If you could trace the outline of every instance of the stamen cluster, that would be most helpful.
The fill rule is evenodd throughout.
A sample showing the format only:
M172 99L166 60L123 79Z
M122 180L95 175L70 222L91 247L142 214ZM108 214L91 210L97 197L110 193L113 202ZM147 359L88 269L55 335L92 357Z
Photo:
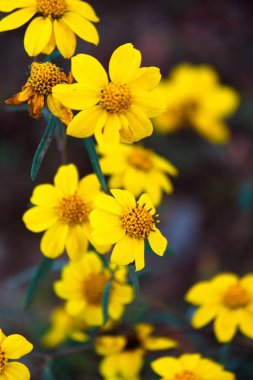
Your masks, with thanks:
M127 157L127 160L130 165L135 167L137 169L142 170L147 172L151 170L153 168L153 164L150 153L146 150L141 147L135 147L129 154Z
M48 95L52 92L52 88L56 85L62 82L62 78L60 69L56 65L49 62L39 63L34 61L31 65L31 69L30 76L28 80L34 90L35 91L42 95Z
M57 19L61 17L66 11L68 7L67 2L64 0L37 0L37 11L43 15L44 17L48 17L51 19Z
M117 114L118 114L126 110L130 107L131 103L131 96L129 88L126 84L119 84L110 82L105 88L101 90L100 104L102 108L104 108L108 113Z
M88 219L88 215L90 211L90 208L83 201L78 195L68 195L70 196L65 196L61 201L57 209L58 214L60 221L67 224L71 226L78 224L85 223Z
M238 283L229 287L228 291L226 292L224 297L223 300L224 305L231 309L235 309L246 306L250 300L248 292Z
M84 294L89 304L96 306L97 306L101 305L102 301L103 294L106 283L108 279L107 275L103 273L98 273L96 274L94 273L84 281Z
M122 225L126 232L126 234L133 238L140 239L144 239L148 237L151 231L153 231L154 225L154 219L149 210L144 207L138 205L138 206L132 208L128 211L122 216Z

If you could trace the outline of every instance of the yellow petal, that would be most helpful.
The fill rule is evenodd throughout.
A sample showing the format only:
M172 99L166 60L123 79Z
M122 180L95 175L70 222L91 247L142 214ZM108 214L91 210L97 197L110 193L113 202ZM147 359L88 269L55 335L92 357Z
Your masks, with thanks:
M4 380L30 380L30 373L28 369L24 364L17 362L9 362L7 367L3 374L1 375L3 379Z
M45 232L42 238L40 246L42 252L45 256L53 259L57 257L63 253L65 246L67 236L69 227L68 226L61 223L55 223L54 225Z
M85 54L79 54L71 59L71 67L72 73L77 82L84 83L90 86L96 86L99 92L103 88L108 84L108 77L106 72L103 67L97 59L89 55Z
M81 226L77 225L76 226L70 227L68 233L66 241L66 250L69 256L72 261L80 261L85 253L87 252L88 244L88 242L84 234L84 232Z
M77 283L77 282L74 284L70 282L62 281L56 281L54 284L54 290L57 296L65 300L72 299L79 299L82 295L80 291L80 287Z
M96 207L109 212L113 214L120 215L122 215L122 208L118 202L117 203L116 199L109 195L105 194L101 194L95 198L95 205Z
M95 106L85 110L78 113L69 124L67 130L67 134L78 138L82 138L89 137L94 134L96 128L101 128L105 125L107 117L106 112L102 110L100 106Z
M99 306L88 305L83 313L83 318L86 323L91 326L101 326L103 323L103 317L102 308L103 307Z
M56 99L51 95L53 94L49 94L47 97L47 105L52 114L58 117L64 124L68 125L71 120L72 120L73 116L73 115L72 111L68 108L64 106Z
M90 217L90 222L93 228L102 228L106 226L107 227L113 229L115 225L116 226L121 226L121 219L119 216L107 211L100 209L96 208L95 210L91 212Z
M152 250L158 255L161 256L163 256L167 246L167 240L161 233L157 228L154 228L155 232L151 231L148 237L148 240Z
M116 264L119 265L127 265L131 263L135 260L135 239L129 237L129 236L126 235L122 238L116 243L111 256L111 262Z
M62 19L67 26L77 35L82 39L91 43L98 45L99 41L99 37L98 33L96 29L92 23L84 19L83 17L76 13L72 12L67 12L63 15Z
M214 301L213 296L215 292L210 282L208 281L201 281L193 286L189 289L185 296L185 300L195 305L199 305L207 303L207 304L213 301ZM217 302L219 301L220 297L217 297Z
M36 6L36 1L34 0L13 0L11 1L7 0L1 0L0 7L0 11L3 12L10 12L17 8L34 7Z
M125 231L124 231L119 223L111 225L110 222L110 218L108 218L109 220L109 224L103 227L98 227L94 228L92 235L95 244L102 245L113 244L122 239L125 235ZM91 224L94 223L93 221L96 217L97 210L94 210L90 215ZM94 219L91 218L94 217Z
M32 204L47 207L54 207L58 205L61 199L61 196L57 190L53 185L49 184L43 184L35 187L32 196L30 200Z
M175 374L182 372L182 367L179 360L175 358L169 357L165 357L158 359L151 362L151 366L155 373L156 373L164 378L173 379Z
M221 121L208 117L207 117L205 113L204 113L193 119L193 125L194 129L206 139L212 143L219 144L224 144L228 142L230 138L230 131L227 125Z
M116 189L111 189L110 191L115 198L118 203L122 206L127 208L131 208L136 206L136 201L134 196L133 195L133 194L126 190Z
M145 349L150 351L163 350L176 347L179 344L175 341L164 337L149 337L145 340L144 345Z
M6 31L10 30L15 29L23 25L33 17L36 12L36 11L35 7L31 7L27 8L21 9L3 18L0 22L0 32Z
M53 51L54 50L56 45L55 41L55 37L54 30L52 27L52 31L50 39L48 43L42 51L41 53L48 55L50 55Z
M0 330L0 345L6 338L6 337L1 328Z
M56 212L54 208L51 208L36 206L31 208L25 212L22 219L26 226L26 228L33 232L41 232L49 228L57 222L58 218L57 212Z
M227 86L219 86L209 90L205 96L202 100L202 104L205 109L212 114L219 118L223 118L228 116L232 114L236 110L239 105L240 98L238 93L233 89Z
M155 209L153 203L148 194L144 193L145 194L142 194L137 203L138 203L139 206L144 207L149 211L151 215L154 215L156 210Z
M93 232L90 224L89 223L85 223L83 226L84 234L89 242L94 247L97 252L103 254L109 251L111 247L112 246L107 244L105 245L96 244L95 240L94 242L92 231Z
M195 328L200 328L204 326L214 319L219 312L220 310L220 305L218 304L213 304L215 305L210 304L200 307L194 314L192 320L192 326Z
M8 359L18 359L27 354L33 349L33 345L25 338L21 335L17 334L13 334L6 337L1 346L2 350L5 352Z
M116 282L113 285L113 292L111 292L110 299L111 302L116 303L123 304L127 304L134 300L134 296L133 287L129 285L122 285Z
M113 114L108 114L107 117L106 121L104 125L100 124L99 127L97 124L95 131L95 137L99 145L104 152L111 151L112 151L119 145L120 139L120 132L121 125L120 120L118 116Z
M156 117L160 115L166 111L167 107L166 103L161 98L161 97L156 94L152 92L137 90L133 91L132 92L132 104L136 107L141 108L141 109L149 118L152 117Z
M136 74L136 75L129 84L132 90L133 89L146 90L150 90L157 86L160 82L161 76L159 68L155 67L141 67L143 68L139 68Z
M200 354L183 354L179 359L183 369L185 370L194 371L202 361L201 356Z
M77 193L83 200L85 203L88 202L92 202L97 195L99 194L100 188L100 184L96 175L94 174L90 174L81 179L78 186Z
M133 245L135 261L135 267L136 271L142 270L143 269L145 265L144 250L144 239L132 239L133 241Z
M113 176L110 180L110 187L115 187L116 188L117 180L120 185L117 186L118 187L122 187L129 191L133 193L135 197L139 196L144 190L146 185L147 175L146 177L145 173L140 170L136 170L135 168L126 168L124 174L122 174L118 176ZM113 186L112 183L116 184Z
M45 48L48 44L51 38L52 32L52 23L49 18L40 17L36 17L36 18L32 20L27 29L25 33L24 42L25 49L29 56L35 56L41 53Z
M68 301L65 305L67 313L68 313L72 316L77 316L84 313L84 309L86 308L86 303L84 299L75 299Z
M55 19L53 24L55 37L55 40L57 47L64 58L70 58L74 54L76 47L76 37L72 30L60 19L59 20Z
M234 336L235 335L239 320L239 315L238 310L229 310L224 308L219 314L216 319L214 323L214 329L215 335L219 342L224 343L230 341Z
M178 171L176 167L170 162L166 159L160 156L154 155L152 156L152 160L157 168L164 171L172 176L174 176L178 175Z
M125 118L126 117L129 123L129 127L130 127L133 134L133 141L129 141L129 143L135 142L140 140L146 137L151 135L153 131L153 127L151 122L144 112L140 109L132 106L131 107L125 114ZM122 126L122 130L124 129Z
M73 2L72 0L68 6L68 11L70 11L74 13L77 13L84 18L90 21L94 22L98 22L99 20L94 10L88 3L81 1L76 1L74 0Z
M248 337L248 338L253 339L253 314L246 310L242 310L241 313L239 323L239 327L241 332Z
M99 93L95 87L89 88L84 84L80 83L76 83L72 84L59 84L53 87L52 92L53 96L65 106L72 109L77 110L83 110L87 108L91 107L98 103L100 97Z
M112 55L109 64L109 69L110 77L113 82L123 83L127 83L133 79L136 75L141 63L141 54L139 50L135 49L131 42L126 44L122 45L115 50Z
M76 166L72 164L68 164L70 165L62 165L58 170L54 178L54 183L57 189L58 190L64 194L62 195L71 195L75 193L77 189L78 185L78 172Z

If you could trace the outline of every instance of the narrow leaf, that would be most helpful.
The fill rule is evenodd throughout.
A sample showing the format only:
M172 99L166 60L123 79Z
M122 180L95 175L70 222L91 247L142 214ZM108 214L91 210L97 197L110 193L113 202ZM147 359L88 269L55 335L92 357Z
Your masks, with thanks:
M105 324L108 320L108 315L109 301L111 289L112 283L111 279L110 281L107 282L103 293L102 301L103 319L103 323Z
M139 283L136 271L135 272L135 267L134 265L130 265L128 266L129 272L129 277L134 289L135 296L138 297L139 293Z
M51 54L44 59L43 62L50 62L58 58L59 57L61 57L61 52L60 54L59 50L54 50Z

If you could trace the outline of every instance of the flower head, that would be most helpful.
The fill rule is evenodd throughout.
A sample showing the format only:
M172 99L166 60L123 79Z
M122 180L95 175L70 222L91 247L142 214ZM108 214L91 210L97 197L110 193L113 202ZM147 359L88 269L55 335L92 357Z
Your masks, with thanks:
M68 78L56 65L49 62L40 63L38 62L32 62L30 70L30 75L26 83L22 88L22 91L14 95L5 101L6 104L17 105L27 102L30 116L37 119L41 116L41 112L44 106L45 100L46 99L48 108L55 116L59 117L62 122L66 124L70 122L73 116L71 110L62 105L61 103L52 96L52 88L59 83L71 83L72 79L71 74Z
M62 270L62 279L54 284L54 288L57 295L61 298L66 300L66 309L69 314L81 318L87 325L98 326L103 324L102 298L107 282L111 280L111 288L109 297L108 312L110 319L117 320L122 316L125 305L131 302L134 297L133 292L133 288L127 284L127 272L125 268L104 268L102 260L95 253L90 252L78 263L71 262Z
M194 129L203 137L213 143L226 143L230 136L230 132L227 126L224 122L224 119L233 114L237 108L239 103L239 95L235 90L228 86L221 85L217 74L211 67L203 65L195 66L188 64L181 64L174 69L168 79L163 81L160 86L158 92L166 100L167 110L164 114L155 119L155 125L157 130L163 133L169 133L186 126Z
M156 337L151 335L154 329L152 325L144 323L135 325L134 331L129 334L116 336L114 335L103 335L97 338L96 343L96 352L101 355L105 356L100 365L100 373L107 379L118 379L127 380L138 379L138 376L143 366L144 361L144 357L147 351L151 351L162 350L177 347L177 342L166 337Z
M28 369L24 364L14 361L9 361L18 359L32 351L33 345L29 342L21 335L17 334L13 334L6 337L0 328L0 379L4 380L8 378L8 380L30 380L30 373Z
M109 182L109 186L112 188L117 188L122 187L131 192L136 196L140 196L145 191L150 197L155 206L160 204L162 197L162 192L171 193L173 190L173 186L171 180L165 175L167 174L174 176L178 174L177 170L170 162L154 153L150 150L136 144L130 145L120 144L115 150L104 155L100 160L101 167L104 174L111 175Z
M246 336L253 339L253 274L249 274L241 278L234 274L229 273L225 273L216 276L212 279L208 281L202 281L193 286L187 293L185 298L189 302L199 307L197 311L193 314L192 324L194 328L200 328L214 320L214 333L219 342L228 342L233 338L238 328Z
M88 241L95 246L98 251L102 253L106 251L109 247L96 245L93 241L91 234L91 229L89 219L89 215L93 207L94 198L99 194L100 190L99 182L94 174L87 175L79 181L78 176L78 172L74 164L60 166L56 174L54 180L54 185L48 184L39 185L34 190L31 199L31 204L36 205L24 213L23 220L27 228L33 232L41 232L46 230L41 241L41 250L44 255L51 258L55 258L62 254L65 248L69 256L73 260L80 260L88 248Z
M164 254L167 244L167 240L159 231L156 226L158 216L155 212L155 209L148 195L144 194L136 201L132 193L125 190L113 189L111 192L113 196L102 194L96 198L95 203L96 207L90 216L91 224L94 229L93 235L94 241L98 244L115 244L111 257L111 261L119 265L127 265L135 261L136 270L140 270L145 266L144 255L144 242L147 239L153 251L160 256Z
M170 357L165 357L154 360L151 364L152 369L159 375L161 379L166 380L207 380L211 379L220 380L235 380L235 377L233 373L224 370L222 366L215 362L209 359L202 358L200 354L184 354L178 358Z
M55 87L52 92L58 100L67 107L80 111L68 125L67 134L81 138L90 136L94 134L98 143L103 150L113 150L119 142L132 143L152 134L153 128L149 118L156 116L165 110L165 106L161 101L159 97L154 95L153 90L158 84L161 76L158 67L140 67L141 61L141 52L134 48L132 44L128 43L117 48L112 55L109 65L110 82L105 70L98 60L89 55L80 54L72 58L72 73L78 83L67 85L62 84Z
M22 0L18 1L0 0L0 11L5 13L14 12L0 20L0 32L15 29L23 25L33 18L26 31L24 39L24 47L29 56L36 56L41 53L51 54L56 45L64 58L69 58L74 54L76 46L76 35L82 39L97 45L99 41L99 37L96 29L91 22L95 22L99 21L93 9L88 3L78 0ZM18 8L20 9L13 11Z

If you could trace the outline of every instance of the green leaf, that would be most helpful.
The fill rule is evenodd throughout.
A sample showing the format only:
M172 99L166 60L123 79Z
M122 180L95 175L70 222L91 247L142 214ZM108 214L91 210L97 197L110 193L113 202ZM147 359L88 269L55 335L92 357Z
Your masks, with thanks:
M59 57L61 57L61 52L60 54L59 50L54 50L50 55L43 60L43 62L50 62Z
M110 294L111 290L112 282L110 279L106 284L103 294L102 301L103 320L104 325L108 320L108 314L109 302Z
M55 380L55 377L53 373L52 369L49 365L47 366L43 369L42 378L42 380Z
M23 308L26 309L30 304L34 296L37 291L41 281L45 275L49 272L54 260L51 259L46 257L43 257L36 271L35 271L28 288L24 297L23 304Z
M84 138L84 142L90 159L92 167L94 171L97 176L103 190L106 192L108 191L107 184L104 176L101 170L100 163L99 165L99 160L92 137L87 137L89 138Z
M133 265L129 265L128 267L129 273L129 277L134 289L135 296L138 297L139 295L139 283L137 274L135 270L135 266Z
M33 181L35 180L42 162L55 134L55 131L60 121L56 116L52 115L50 115L48 122L48 124L44 134L40 142L33 159L31 171L31 177Z

